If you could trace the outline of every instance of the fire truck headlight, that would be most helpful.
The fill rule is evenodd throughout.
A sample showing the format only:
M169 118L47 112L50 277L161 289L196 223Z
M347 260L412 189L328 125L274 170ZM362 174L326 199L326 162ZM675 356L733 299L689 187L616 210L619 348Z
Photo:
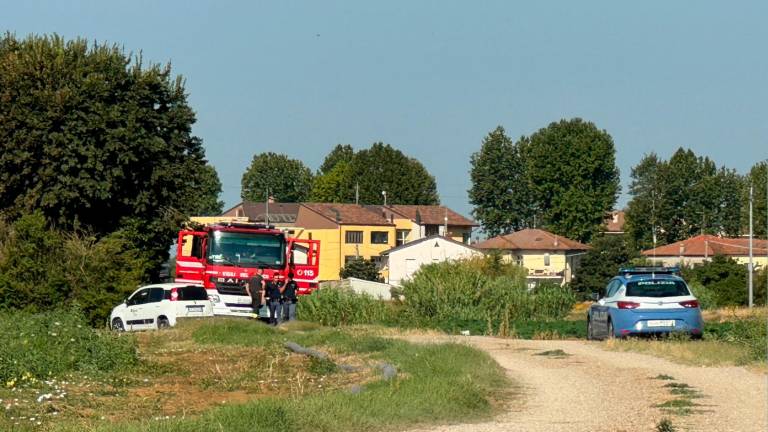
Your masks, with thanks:
M209 298L213 303L219 303L221 301L219 296L217 295L210 295Z

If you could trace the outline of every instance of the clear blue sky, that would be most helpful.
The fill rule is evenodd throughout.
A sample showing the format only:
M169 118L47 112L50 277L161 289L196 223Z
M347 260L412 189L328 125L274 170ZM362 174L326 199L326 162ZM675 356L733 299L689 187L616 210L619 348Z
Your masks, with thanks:
M607 130L614 138L625 192L630 168L651 150L666 158L680 145L743 173L757 160L768 158L768 2L680 1L551 1L541 2L393 1L379 2L339 1L207 2L200 1L54 2L0 0L0 28L23 36L29 33L53 33L121 44L129 51L143 51L146 61L172 62L174 72L186 77L190 101L199 118L193 131L204 140L207 154L222 179L226 206L239 201L241 175L255 153L266 151L284 152L316 170L326 153L338 142L361 148L382 140L419 159L436 177L442 202L468 215L469 159L486 133L501 124L512 137L529 134L557 119L580 116Z

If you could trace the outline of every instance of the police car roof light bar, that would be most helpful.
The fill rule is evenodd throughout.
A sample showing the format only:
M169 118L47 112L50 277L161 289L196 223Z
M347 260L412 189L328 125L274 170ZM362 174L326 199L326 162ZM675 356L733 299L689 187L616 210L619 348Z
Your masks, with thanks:
M642 267L636 267L620 268L619 273L628 276L638 274L658 274L656 273L664 274L679 275L680 271L679 267L647 266Z

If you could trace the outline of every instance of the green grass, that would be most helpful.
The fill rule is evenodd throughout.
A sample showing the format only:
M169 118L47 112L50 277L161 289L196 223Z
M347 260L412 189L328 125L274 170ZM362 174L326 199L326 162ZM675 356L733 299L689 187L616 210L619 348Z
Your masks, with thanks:
M90 327L83 313L76 309L69 309L38 313L30 313L22 311L0 311L0 379L6 387L13 387L26 381L47 379L71 372L107 373L132 368L138 363L135 339L129 335L121 335L102 330L95 330Z
M429 424L489 419L510 395L508 389L510 384L502 369L485 353L460 344L415 345L399 340L384 339L369 335L360 330L343 330L327 328L312 328L300 331L274 329L257 322L241 320L219 320L197 328L193 336L196 343L263 347L269 350L281 350L284 342L288 340L336 355L353 352L366 354L371 368L383 361L393 364L399 370L396 378L388 381L378 380L366 384L362 392L356 394L346 391L331 391L299 398L289 397L267 397L242 404L216 408L197 418L164 420L125 424L104 424L94 429L100 431L130 432L137 431L201 431L222 430L234 432L244 431L343 431L399 429ZM80 430L61 425L60 431Z

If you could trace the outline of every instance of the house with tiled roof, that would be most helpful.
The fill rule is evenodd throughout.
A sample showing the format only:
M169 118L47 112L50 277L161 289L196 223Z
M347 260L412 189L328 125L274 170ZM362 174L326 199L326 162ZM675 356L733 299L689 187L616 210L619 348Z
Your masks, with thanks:
M491 238L473 245L478 249L488 251L495 250L500 252L506 261L513 262L526 268L529 273L529 283L534 284L540 281L550 281L560 283L570 282L580 263L581 258L590 247L577 241L560 236L541 229L524 229L512 233Z
M393 218L398 225L398 245L426 237L437 235L467 244L469 244L472 231L479 224L446 207L430 205L392 205L385 208L393 213Z
M687 239L652 249L642 251L643 255L654 263L668 266L685 265L694 265L702 263L710 259L715 255L722 255L732 258L740 263L745 264L749 262L749 239L744 237L734 238L720 237L713 235L699 235ZM766 256L768 241L761 239L753 239L753 261L756 269L764 268L768 263Z

